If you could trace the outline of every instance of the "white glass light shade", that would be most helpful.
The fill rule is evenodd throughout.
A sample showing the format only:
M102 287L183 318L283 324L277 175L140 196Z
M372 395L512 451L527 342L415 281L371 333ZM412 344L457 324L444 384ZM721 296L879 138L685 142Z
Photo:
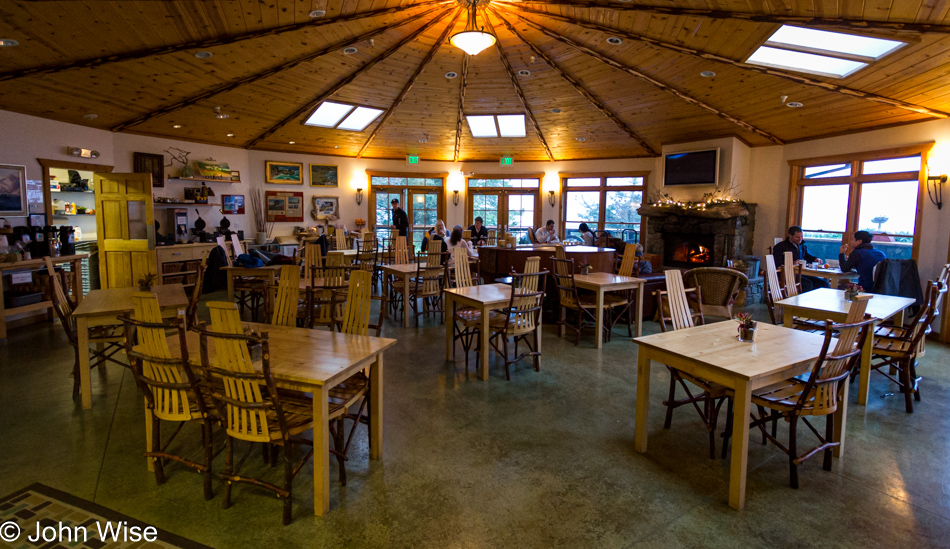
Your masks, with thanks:
M450 42L452 45L461 49L470 55L476 55L487 48L495 44L496 40L492 34L485 32L472 30L470 31L464 31L456 34L451 37Z

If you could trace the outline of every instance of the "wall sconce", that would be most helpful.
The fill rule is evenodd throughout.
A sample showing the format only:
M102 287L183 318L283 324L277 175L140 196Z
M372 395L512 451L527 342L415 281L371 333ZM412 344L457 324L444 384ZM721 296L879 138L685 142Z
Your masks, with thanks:
M548 190L548 196L549 202L552 207L554 207L556 203L555 192L554 190L550 190L549 192Z
M454 190L453 193L453 203L456 207L459 204L460 196L459 190Z
M356 204L361 205L363 198L363 189L361 188L357 188L356 193Z
M936 205L938 209L942 209L942 185L948 182L948 176L944 174L945 175L933 176L928 175L927 180L927 190L930 200ZM933 190L931 190L931 183L933 186Z
M67 147L69 154L76 157L89 158L97 158L101 155L98 151L76 147Z

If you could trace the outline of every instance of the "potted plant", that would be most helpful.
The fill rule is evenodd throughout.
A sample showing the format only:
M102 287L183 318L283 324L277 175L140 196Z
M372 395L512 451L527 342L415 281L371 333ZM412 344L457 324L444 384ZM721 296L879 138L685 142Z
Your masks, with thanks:
M845 290L844 297L846 301L853 301L864 289L858 284L852 283L846 284Z
M583 262L578 264L581 271L581 273L585 275L589 275L591 271L591 266L589 263Z
M157 279L156 274L152 273L146 273L143 277L139 278L137 282L139 286L139 290L144 291L150 291L153 283Z
M757 322L753 320L751 313L738 313L735 318L739 322L738 333L738 337L740 341L747 342L753 342L755 338L755 333L757 325Z

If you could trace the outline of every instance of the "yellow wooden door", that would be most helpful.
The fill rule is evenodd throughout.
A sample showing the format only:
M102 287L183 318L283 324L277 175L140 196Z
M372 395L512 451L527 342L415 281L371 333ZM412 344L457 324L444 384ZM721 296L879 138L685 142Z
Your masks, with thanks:
M94 177L95 187L97 235L100 259L101 288L118 288L135 286L144 274L156 272L151 174L95 173Z

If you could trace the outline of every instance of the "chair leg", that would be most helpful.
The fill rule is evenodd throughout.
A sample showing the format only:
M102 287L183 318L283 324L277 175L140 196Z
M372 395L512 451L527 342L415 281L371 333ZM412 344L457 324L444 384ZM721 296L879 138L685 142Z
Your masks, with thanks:
M707 424L707 428L710 447L710 459L715 459L716 455L715 426L714 414L716 410L715 404L712 398L707 393L704 403L704 413Z
M342 486L346 487L346 475L344 450L345 428L344 420L341 417L337 422L334 444L335 450L337 451L336 458L338 462L339 470L339 479Z
M910 374L911 364L911 359L903 359L899 372L900 375L901 389L905 399L905 409L907 413L913 413L913 391Z
M825 416L826 425L825 442L832 442L834 439L834 416L829 414ZM823 469L830 472L832 468L832 462L833 452L831 447L824 450L823 463Z
M726 426L723 435L723 444L721 454L722 459L726 458L729 446L729 442L732 435L733 423L734 401L732 398L727 398L727 415Z
M501 334L503 338L504 359L505 363L505 370L506 380L510 382L510 365L508 347L508 337L506 333L505 334Z
M233 440L229 435L226 440L225 459L225 467L224 476L229 477L233 474ZM222 503L222 509L228 509L230 505L232 482L229 478L225 479L224 493Z
M292 517L292 508L293 494L292 490L293 478L293 444L288 441L284 445L284 488L287 492L287 496L284 501L283 506L283 524L286 525L290 524Z
M160 430L160 421L153 413L152 418L152 447L154 452L161 452L162 448ZM165 478L162 458L154 458L154 471L157 484L160 485L164 484Z
M670 384L669 397L666 404L667 408L664 426L665 429L669 429L671 426L672 417L675 400L676 380L675 375L671 370L670 373L671 377Z
M204 483L204 496L207 501L213 498L212 481L213 446L212 431L212 427L210 419L206 418L203 424L202 438L202 442L205 452L203 479Z
M72 371L73 381L73 393L72 395L74 399L79 396L80 392L81 385L80 378L80 365L79 352L78 347L76 349L74 366Z
M790 485L794 490L799 488L797 464L797 430L798 416L794 415L790 417L789 430L789 443L788 450L790 473Z

